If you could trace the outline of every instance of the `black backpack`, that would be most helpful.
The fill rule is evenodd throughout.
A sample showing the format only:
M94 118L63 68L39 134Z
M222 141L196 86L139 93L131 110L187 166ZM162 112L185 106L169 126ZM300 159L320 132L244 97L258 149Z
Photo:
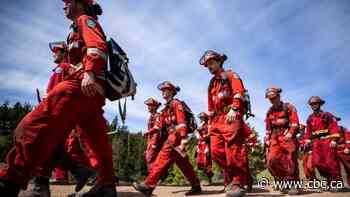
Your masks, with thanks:
M106 81L105 86L105 95L108 100L113 101L130 96L131 96L133 100L136 93L136 88L137 84L134 79L128 67L129 60L126 53L124 51L112 38L106 41L108 49L108 58L109 60L104 68L104 73L100 76L96 76ZM76 33L81 31L76 27L78 26L74 26Z
M107 42L108 48L108 53L109 59L108 63L105 68L105 75L106 85L105 89L106 93L106 97L111 101L118 100L118 99L130 96L133 98L136 93L137 84L134 79L128 67L129 60L126 53L122 49L111 37Z

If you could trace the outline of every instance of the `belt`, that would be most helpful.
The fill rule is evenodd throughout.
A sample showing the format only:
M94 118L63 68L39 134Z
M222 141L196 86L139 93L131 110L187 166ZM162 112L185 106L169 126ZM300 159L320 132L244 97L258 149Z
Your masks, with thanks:
M283 131L283 133L287 133L288 131L288 127L284 127L283 126L279 127L273 127L271 130L272 133L281 133L279 132Z
M329 133L328 129L324 129L322 130L318 130L311 133L315 136L321 136L328 135L328 131Z
M320 140L333 138L333 136L331 135L326 134L324 135L320 135L314 136L315 138L313 139L317 139Z
M319 139L325 139L334 138L332 139L336 138L339 138L340 137L339 134L327 134L325 135L319 136L315 136Z

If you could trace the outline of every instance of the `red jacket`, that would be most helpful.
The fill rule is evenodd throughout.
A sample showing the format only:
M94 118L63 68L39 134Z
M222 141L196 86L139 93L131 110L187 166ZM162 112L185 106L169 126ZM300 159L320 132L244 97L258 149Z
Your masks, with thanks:
M208 138L208 124L204 122L202 123L201 123L198 129L199 137L199 141L206 142Z
M64 80L65 76L69 75L68 74L69 64L67 63L59 63L56 68L53 69L53 72L50 78L48 83L46 92L48 93L51 89L53 89L56 85Z
M186 138L187 138L188 130L186 123L184 108L180 100L174 99L167 103L166 103L164 108L161 113L159 125L157 125L157 127L162 128L166 128L168 136L168 142L173 145L178 145L181 139Z
M160 120L160 113L156 112L156 113L150 115L149 119L148 120L147 127L148 125L148 132L150 133L159 131L161 129L158 127Z
M208 110L209 116L216 114L220 114L228 112L230 108L237 110L242 117L244 109L243 103L244 89L243 84L239 76L231 70L224 71L224 69L222 69L219 76L214 76L211 80L208 90Z
M281 102L277 107L273 106L268 110L265 121L267 134L266 132L267 139L269 139L269 137L272 133L276 133L276 130L278 135L283 135L288 134L283 132L287 132L291 134L293 138L295 138L299 131L299 120L296 109L293 105L289 103L285 103Z
M338 147L342 148L346 148L350 149L350 133L348 129L344 127L340 126L342 128L339 128L340 132L340 137L338 142L339 146Z
M318 113L319 114L314 113L309 116L307 120L307 125L306 130L305 139L311 140L313 136L314 137L325 137L334 139L338 139L340 137L339 132L339 128L336 120L334 116L331 113L322 111Z
M152 141L152 139L156 141L157 140L156 138L160 137L159 135L157 136L155 135L160 134L161 130L159 126L161 125L160 120L160 113L156 112L156 113L150 115L147 125L148 125L148 129L145 135L147 139L147 140L149 144L151 139ZM154 143L156 142L152 142L150 143Z
M69 34L68 39L68 59L69 63L78 66L79 63L82 63L84 71L92 71L98 76L102 74L102 70L107 60L107 55L108 49L105 35L101 27L95 18L87 15L82 15L77 18L76 22L71 25L72 30Z

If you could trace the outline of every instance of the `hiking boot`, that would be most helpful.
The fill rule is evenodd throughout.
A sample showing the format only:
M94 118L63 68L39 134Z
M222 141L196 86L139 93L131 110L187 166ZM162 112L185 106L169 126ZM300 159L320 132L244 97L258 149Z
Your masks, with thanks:
M25 191L21 192L19 196L22 197L50 197L51 195L50 196L49 182L49 178L45 177L35 177L33 182L34 184L32 190Z
M12 197L17 197L19 193L20 189L20 185L7 180L4 180L0 179L0 192L1 196Z
M187 196L193 195L197 195L201 194L202 190L201 191L201 186L199 185L197 186L192 186L190 190L184 194Z
M241 197L245 196L245 189L241 187L238 185L233 185L231 191L226 192L226 197Z
M117 193L116 191L115 184L108 184L106 185L94 185L89 191L82 194L81 197L117 197Z
M95 175L95 171L85 166L79 165L75 165L71 170L71 172L74 177L76 181L75 192L79 192L87 183L90 177L94 176Z
M150 197L152 196L153 188L151 188L142 183L139 183L135 182L131 185L135 188L134 189L140 192L146 197Z

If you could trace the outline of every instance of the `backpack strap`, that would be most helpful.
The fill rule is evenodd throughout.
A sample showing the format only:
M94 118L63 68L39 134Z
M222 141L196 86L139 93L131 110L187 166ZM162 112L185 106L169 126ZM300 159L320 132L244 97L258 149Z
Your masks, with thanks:
M288 116L289 114L289 105L291 104L287 103L283 103L283 110Z
M334 116L331 114L326 112L324 115L324 118L322 118L322 121L324 121L325 126L326 124L327 130L330 124L330 118L331 120Z

